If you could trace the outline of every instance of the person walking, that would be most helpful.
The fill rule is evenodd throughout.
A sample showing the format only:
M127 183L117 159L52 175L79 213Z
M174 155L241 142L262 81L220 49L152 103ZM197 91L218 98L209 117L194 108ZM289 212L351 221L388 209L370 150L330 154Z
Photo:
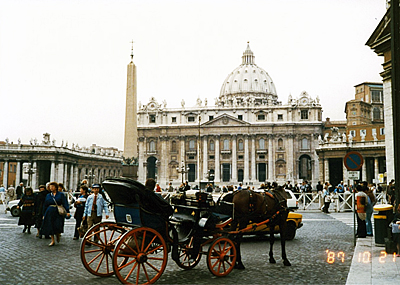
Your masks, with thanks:
M355 195L357 203L357 209L356 207L357 213L356 212L357 224L357 232L356 237L361 238L365 238L367 234L366 223L366 208L368 197L366 193L365 192L364 186L360 184L358 184L356 188L357 194Z
M88 197L88 187L84 185L83 184L80 188L80 195L74 205L76 209L74 216L76 222L73 240L78 240L79 238L79 234L78 229L81 225L83 218L86 202L86 201Z
M98 184L93 184L92 186L92 190L93 194L90 195L87 199L85 206L84 213L82 219L83 220L85 220L87 216L88 229L89 229L94 225L101 222L102 220L102 214L104 210L106 217L107 220L109 217L108 207L107 202L106 202L101 194L99 194L100 189L100 185ZM97 242L96 237L95 238L94 242Z
M392 221L392 227L398 227L396 228L392 229L392 233L394 243L395 241L396 247L396 257L400 257L400 203L399 205Z
M11 201L16 199L15 191L15 187L14 189L13 185L10 185L6 192L7 204L10 200Z
M22 196L19 202L17 207L18 209L22 207L18 225L23 225L24 227L22 233L28 232L28 234L31 234L31 226L35 225L34 212L34 202L35 198L33 194L33 189L30 187L26 187L25 192Z
M40 233L40 230L42 225L44 213L43 211L43 207L46 196L51 192L47 190L45 185L40 185L39 187L39 191L35 196L35 200L34 204L35 210L34 209L35 217L35 226L37 229L37 233L36 237L40 238L41 240L42 236ZM46 238L50 238L50 236L46 236Z
M376 202L376 198L374 192L373 194L373 190L367 188L367 192L366 193L368 197L367 199L366 212L366 226L367 236L373 236L372 222L371 219L373 211L373 208Z
M191 188L188 182L188 181L185 182L184 191L190 190Z
M64 216L61 216L58 211L58 205L62 205L65 209L67 213L66 215L68 219L70 217L69 208L68 202L64 194L58 191L58 183L52 181L49 185L51 193L47 194L47 195L44 201L43 208L44 215L41 230L41 235L50 235L51 239L49 246L55 246L55 236L59 244L61 235L64 231Z
M329 188L329 184L330 183L326 182L324 188L323 197L324 201L323 212L325 213L329 213L329 207L331 202L331 198Z
M20 186L17 186L16 191L17 199L21 199L22 196L24 192L24 186L22 182L18 185Z

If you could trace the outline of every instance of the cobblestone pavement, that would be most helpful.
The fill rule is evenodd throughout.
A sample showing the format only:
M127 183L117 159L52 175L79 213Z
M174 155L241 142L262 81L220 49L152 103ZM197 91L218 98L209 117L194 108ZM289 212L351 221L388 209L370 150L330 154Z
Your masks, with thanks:
M246 270L234 270L227 277L217 278L208 271L205 255L195 269L185 271L180 268L169 258L166 270L157 283L162 284L345 284L354 251L351 226L335 218L334 214L328 215L318 212L301 212L303 216L304 226L298 230L295 240L287 242L287 255L293 266L284 268L281 258L279 236L274 246L274 252L277 264L268 264L268 255L269 245L268 238L251 236L246 239L242 246L242 255ZM80 242L73 239L74 219L66 220L65 232L61 239L61 243L53 247L48 247L49 240L35 238L36 228L31 235L22 233L22 226L17 226L18 218L14 218L2 211L0 215L0 254L2 258L0 265L0 284L121 284L115 276L104 278L94 276L85 270L80 259ZM327 250L334 253L335 257L333 264L327 263ZM338 252L344 252L344 256L337 258ZM340 217L348 217L342 213Z

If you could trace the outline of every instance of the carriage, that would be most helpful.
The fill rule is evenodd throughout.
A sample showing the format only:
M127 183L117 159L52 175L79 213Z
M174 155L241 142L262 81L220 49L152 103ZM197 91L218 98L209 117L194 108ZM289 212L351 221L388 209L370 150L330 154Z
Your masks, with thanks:
M103 187L111 200L110 202L114 209L115 222L102 222L91 227L84 236L81 245L81 259L84 266L89 272L97 276L106 277L114 274L123 284L144 284L153 283L159 279L166 267L169 253L178 266L184 269L194 268L205 254L208 268L211 273L219 277L227 276L234 268L237 256L237 252L235 244L231 238L244 231L253 230L254 226L238 231L229 231L229 225L232 221L233 207L226 204L217 205L228 211L227 215L218 213L223 211L216 211L217 206L207 193L198 192L193 197L189 197L184 193L171 198L171 205L155 193L146 189L141 183L127 178L114 178L103 181ZM257 225L267 224L267 220Z

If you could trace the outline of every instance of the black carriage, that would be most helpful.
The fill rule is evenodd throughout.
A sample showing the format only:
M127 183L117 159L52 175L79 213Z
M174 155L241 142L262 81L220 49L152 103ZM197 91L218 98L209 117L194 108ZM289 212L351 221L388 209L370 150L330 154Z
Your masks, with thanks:
M226 216L221 220L219 216L212 213L213 203L204 192L191 198L184 195L172 198L173 207L162 198L155 193L146 189L141 183L127 178L114 178L103 181L103 186L111 200L111 204L114 210L115 222L103 222L95 225L85 234L81 246L81 259L85 268L94 275L105 277L115 274L120 281L125 284L142 284L153 283L158 280L166 268L169 252L174 261L182 268L187 269L195 267L199 262L202 255L207 255L207 264L210 271L217 276L226 276L232 271L236 260L236 249L234 243L226 235L227 231L223 229L232 221ZM205 251L205 245L209 245Z

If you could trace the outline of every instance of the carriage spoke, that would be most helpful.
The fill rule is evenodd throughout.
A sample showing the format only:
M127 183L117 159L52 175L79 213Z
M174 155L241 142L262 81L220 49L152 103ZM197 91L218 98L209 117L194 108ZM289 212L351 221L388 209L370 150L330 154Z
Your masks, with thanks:
M147 231L144 231L143 234L142 240L141 251L143 252L145 240L146 240L146 235Z
M152 254L153 253L157 250L163 247L163 245L161 245L157 246L158 247L151 249L153 250L148 251L147 254Z
M137 260L135 257L132 261L128 262L127 263L122 265L122 264L121 262L121 266L118 267L119 270L123 269L128 266L135 262L136 262L136 263L133 268L135 268L137 264Z
M154 241L157 237L158 236L154 236L153 238L149 243L144 251L145 252L147 252L150 247ZM161 246L162 246L161 244L158 248Z
M150 282L150 280L145 266L144 265L143 263L143 270L145 274L146 278L148 282L149 284Z
M108 258L109 254L107 254L105 255L106 259L106 263L107 273L109 273L109 262Z
M96 259L102 255L102 252L101 252L95 256L92 260L88 262L89 265L95 261Z
M102 252L102 251L101 247L100 249L96 249L85 251L85 253L91 253L98 252Z
M104 256L106 255L103 254L97 266L96 271L98 271L100 267L100 266L102 263L104 259Z
M157 260L161 261L164 259L160 257L161 258L153 257L148 257L148 260Z
M141 264L139 262L138 266L136 279L136 283L137 285L139 280L140 274L140 268Z
M135 263L131 270L129 271L127 275L124 279L125 281L130 277L134 270L135 270L136 266L138 266L138 270L140 268L140 264L136 263Z
M125 248L122 250L126 250L127 248L135 255L136 255L139 253L136 251L132 248L131 248L129 244L124 241L123 244L124 246L125 244ZM130 254L129 256L131 256ZM136 242L136 239L135 240Z

